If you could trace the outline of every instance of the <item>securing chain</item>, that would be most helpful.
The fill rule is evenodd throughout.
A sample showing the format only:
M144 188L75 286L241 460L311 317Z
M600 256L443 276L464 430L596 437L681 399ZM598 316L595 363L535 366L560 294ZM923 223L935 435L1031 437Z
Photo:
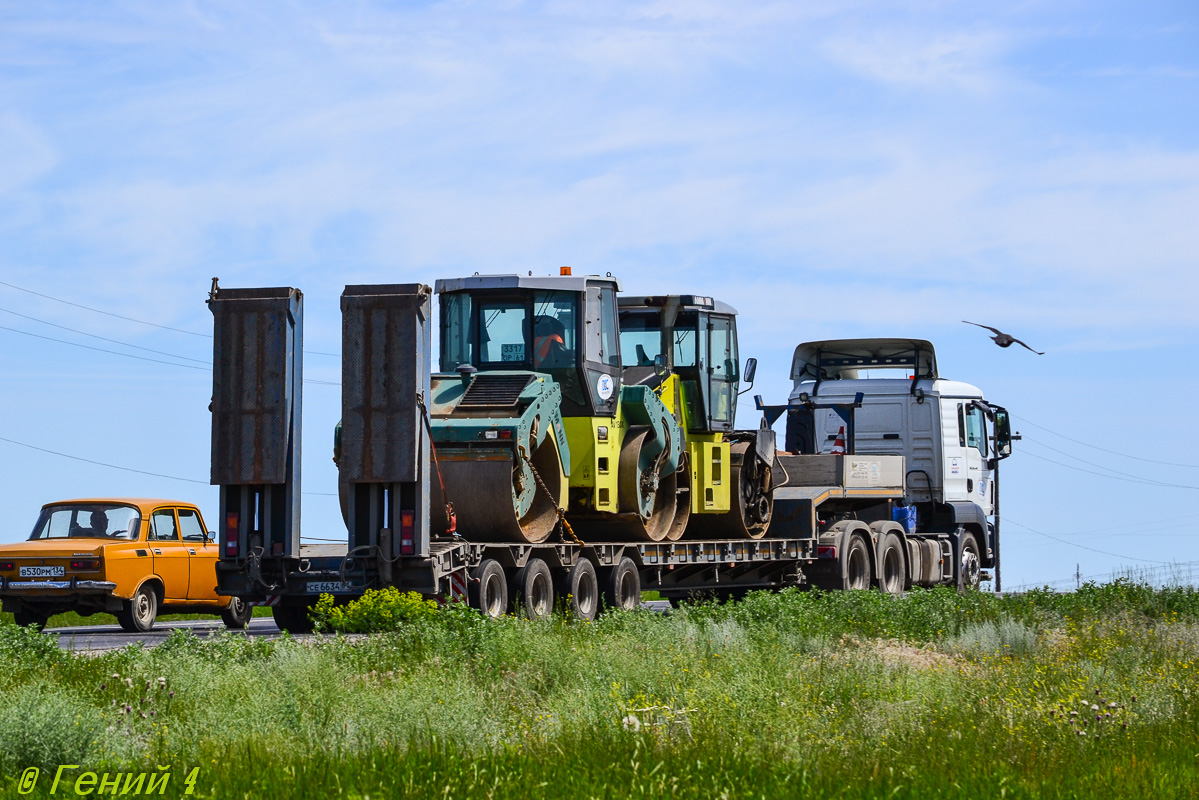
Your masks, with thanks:
M569 540L578 545L582 546L586 544L574 532L566 518L566 509L557 506L556 511L558 518L561 538L565 541L569 536ZM518 450L521 458L529 467L538 486L550 499L554 497L544 482L523 445L518 445Z
M422 393L417 393L417 402L429 439L430 447L442 494L445 504L444 508L447 521L447 532L453 536L457 536L456 527L456 516L453 504L449 497L441 471L429 415Z

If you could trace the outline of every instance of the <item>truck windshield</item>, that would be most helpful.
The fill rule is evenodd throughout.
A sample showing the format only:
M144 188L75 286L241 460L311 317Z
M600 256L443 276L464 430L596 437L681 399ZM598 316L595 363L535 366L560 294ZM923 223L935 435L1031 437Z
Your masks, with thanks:
M88 503L44 507L29 539L36 540L58 538L100 538L136 540L138 533L141 513L136 509L128 506L113 504Z

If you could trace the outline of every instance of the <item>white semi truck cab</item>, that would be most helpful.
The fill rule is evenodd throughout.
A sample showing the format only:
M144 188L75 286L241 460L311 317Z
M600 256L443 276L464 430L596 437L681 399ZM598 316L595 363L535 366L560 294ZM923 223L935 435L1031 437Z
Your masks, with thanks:
M979 548L980 568L998 567L999 494L998 487L999 462L1012 453L1010 421L1006 409L988 402L978 387L940 377L932 343L917 339L878 338L805 342L795 349L791 372L793 387L788 404L784 450L793 454L828 454L835 451L841 438L846 454L903 456L906 506L915 510L915 523L909 534L952 535L973 534Z

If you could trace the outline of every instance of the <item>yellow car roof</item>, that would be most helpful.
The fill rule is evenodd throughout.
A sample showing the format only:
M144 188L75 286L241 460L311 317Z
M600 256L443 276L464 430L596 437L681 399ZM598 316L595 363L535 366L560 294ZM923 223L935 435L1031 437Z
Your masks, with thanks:
M190 507L199 509L196 503L171 499L155 498L103 497L96 498L85 498L61 500L45 504L43 507L61 505L102 503L107 504L118 504L135 506L144 513L165 505Z

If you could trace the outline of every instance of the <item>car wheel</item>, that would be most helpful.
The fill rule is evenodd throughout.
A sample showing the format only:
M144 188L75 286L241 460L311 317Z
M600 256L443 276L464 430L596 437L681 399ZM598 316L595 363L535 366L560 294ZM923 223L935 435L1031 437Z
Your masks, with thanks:
M14 620L17 625L23 627L34 625L39 632L43 630L48 620L48 615L38 611L24 608L14 612Z
M222 621L228 629L239 630L246 628L252 618L253 610L252 606L243 599L238 597L232 597L226 609L221 612Z
M158 602L157 595L152 586L148 584L143 584L129 601L123 601L122 608L117 614L118 621L124 630L135 633L146 632L152 629L156 618Z

